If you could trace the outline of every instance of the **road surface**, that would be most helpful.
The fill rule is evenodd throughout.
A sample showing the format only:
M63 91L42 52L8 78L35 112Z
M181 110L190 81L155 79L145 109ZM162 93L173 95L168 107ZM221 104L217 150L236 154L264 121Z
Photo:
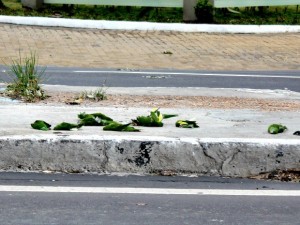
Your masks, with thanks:
M299 225L300 185L295 183L288 183L265 181L258 181L246 179L234 179L210 177L191 177L179 176L175 177L159 176L108 175L70 174L0 173L0 224L20 224L24 225L29 224L88 224L139 225L143 224L156 225L212 224L237 225L265 225L269 224L276 225Z
M274 89L288 90L300 92L300 71L203 71L169 70L119 70L95 69L73 68L48 67L46 70L43 83L47 84L58 85L81 86L101 86L104 84L108 87L197 87L220 88L234 88L267 89L276 90ZM6 73L8 69L4 66L0 66L0 80L8 81Z

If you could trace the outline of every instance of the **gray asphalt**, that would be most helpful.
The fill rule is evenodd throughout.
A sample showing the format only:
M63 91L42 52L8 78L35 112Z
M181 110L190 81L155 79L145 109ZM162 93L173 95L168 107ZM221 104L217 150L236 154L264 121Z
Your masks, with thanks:
M201 176L197 177L179 176L163 176L153 175L145 176L125 174L112 175L98 174L66 174L62 173L52 174L36 173L0 172L0 185L23 185L38 186L42 185L47 186L66 186L89 187L125 187L158 188L173 188L196 189L200 188L203 189L226 189L267 190L300 190L300 186L299 183L291 183L275 181L266 181L241 178L230 178Z
M67 193L0 192L0 201L5 204L0 204L0 224L20 224L24 225L35 224L89 224L138 225L142 224L161 225L205 224L252 225L265 225L269 224L276 225L299 225L299 210L300 198L290 197L219 196L162 195L130 194L109 194ZM57 186L101 186L126 187L171 188L214 188L259 189L300 189L299 184L265 181L258 181L246 179L235 179L204 177L172 177L150 176L111 176L105 175L57 174L13 173L0 173L0 185L34 185Z
M99 69L71 68L48 67L45 74L45 80L42 82L46 84L57 85L80 86L101 86L104 84L109 87L197 87L220 88L240 88L263 89L286 89L297 92L300 92L300 85L298 85L300 76L300 71L214 71L207 71L153 70L126 70L119 69L115 70ZM0 80L7 81L9 80L3 71L8 69L5 67L0 65ZM265 77L251 77L247 75L262 75ZM239 74L248 76L235 76Z
M299 224L299 208L300 198L284 197L271 198L269 197L247 197L213 196L209 197L205 196L169 196L133 195L116 194L112 195L106 194L67 194L49 193L45 194L29 193L0 193L1 202L6 203L0 207L1 211L0 223L8 225L12 224L16 225L20 224L24 225L41 224L45 225L50 224L73 224L134 225L164 225L168 224L177 225L189 224L190 225L200 224L253 225L295 225Z

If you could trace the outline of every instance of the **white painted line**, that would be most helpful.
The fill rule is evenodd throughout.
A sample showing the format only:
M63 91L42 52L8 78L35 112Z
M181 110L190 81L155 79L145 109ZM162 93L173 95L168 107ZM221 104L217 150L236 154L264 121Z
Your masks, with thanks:
M89 135L79 135L71 134L65 137L57 136L56 134L47 134L41 134L37 135L33 134L23 135L14 135L0 136L0 141L11 141L11 142L31 139L33 141L46 140L50 143L60 142L62 139L73 140L80 140L83 142L88 141L111 141L115 142L128 141L146 141L163 142L163 144L174 143L178 144L183 143L191 143L196 144L200 142L201 143L217 144L221 143L226 144L235 143L249 145L253 146L254 145L264 146L265 145L281 145L294 146L298 147L300 144L300 139L291 139L287 138L283 139L267 138L199 138L195 137L183 138L179 138L159 136L132 136L124 134L122 136L110 135L97 135L93 134ZM12 105L8 107L11 109L13 108L18 111L20 108L29 107L25 105L21 107ZM30 109L38 108L36 109L45 108L45 106L34 106ZM6 108L6 106L0 105L1 108ZM65 107L61 106L55 108L57 109Z
M300 76L293 76L273 75L269 75L249 74L240 74L212 73L203 73L183 72L156 72L150 71L152 72L142 71L101 71L103 70L95 71L89 71L79 70L77 71L72 71L75 73L93 73L122 74L131 74L150 75L180 75L199 76L211 76L230 77L248 77L267 78L283 78L296 79L300 79Z
M0 192L29 192L52 193L83 193L116 194L136 194L171 195L201 195L236 196L295 196L300 197L300 190L246 190L224 189L174 189L152 188L132 188L98 187L66 187L44 186L12 186L0 185Z

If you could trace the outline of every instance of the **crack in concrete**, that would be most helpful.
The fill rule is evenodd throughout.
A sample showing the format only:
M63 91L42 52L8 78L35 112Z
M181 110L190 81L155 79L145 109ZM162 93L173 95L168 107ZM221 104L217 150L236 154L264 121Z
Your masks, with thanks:
M105 140L103 144L104 146L103 152L104 158L104 159L102 163L101 164L102 169L103 167L103 171L105 171L105 169L107 166L109 160L108 153L107 154L108 149L106 141Z
M229 165L241 151L238 147L231 156L222 161L221 170L220 172L223 174L224 174L224 167L225 165Z
M199 142L199 144L202 149L204 156L205 156L210 159L214 162L215 166L217 172L220 173L221 166L220 168L219 164L220 164L217 160L217 159L210 155L209 154L208 152L209 148L207 145L208 144L204 144Z

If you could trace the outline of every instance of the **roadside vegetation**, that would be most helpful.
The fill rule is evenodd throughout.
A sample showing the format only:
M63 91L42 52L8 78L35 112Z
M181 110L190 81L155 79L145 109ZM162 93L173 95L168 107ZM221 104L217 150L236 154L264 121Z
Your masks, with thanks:
M0 1L0 8L5 8L5 6L1 0Z
M224 9L215 9L214 22L220 24L254 24L258 25L267 24L300 25L300 17L298 9L298 6L288 6L284 7L248 7L244 8Z
M10 97L14 99L18 99L22 100L26 102L36 102L44 99L47 97L44 91L41 87L41 83L44 77L44 73L46 68L39 68L37 64L37 57L34 52L29 55L23 58L22 58L20 54L18 59L12 61L9 67L7 74L9 76L10 80L6 87L5 95Z
M90 100L98 102L98 101L107 100L107 93L106 95L107 88L104 83L102 86L97 88L96 90L86 91L81 92L78 98L81 99L86 100Z
M172 8L162 8L140 7L132 7L110 6L69 5L48 5L42 9L38 10L34 10L26 8L22 8L20 0L2 0L7 7L7 8L0 10L0 15L32 16L52 17L65 18L89 19L100 20L115 20L136 21L169 22L182 22L182 9Z
M4 82L6 86L5 90L0 92L0 96L4 96L8 97L12 99L17 99L26 102L37 102L45 99L49 97L42 88L42 82L46 79L45 75L46 67L38 66L38 58L34 52L31 52L29 56L22 57L20 52L18 59L12 59L10 63L3 62L7 65L8 69L6 72L9 81ZM108 88L104 81L103 85L94 90L81 92L77 97L70 101L64 102L67 104L74 105L78 105L86 100L98 102L98 101L107 100L107 96L106 92Z
M34 10L22 7L20 0L2 0L2 1L6 7L1 7L1 0L0 1L0 15L32 16L50 17L67 18L87 19L102 20L114 20L137 21L164 22L183 22L182 19L183 10L180 8L163 8L141 7L102 6L69 5L48 5L39 10ZM213 9L209 4L207 0L199 0L197 7L195 8L195 12L198 17L198 23L234 24L300 24L299 6L274 7L252 7L228 9Z

